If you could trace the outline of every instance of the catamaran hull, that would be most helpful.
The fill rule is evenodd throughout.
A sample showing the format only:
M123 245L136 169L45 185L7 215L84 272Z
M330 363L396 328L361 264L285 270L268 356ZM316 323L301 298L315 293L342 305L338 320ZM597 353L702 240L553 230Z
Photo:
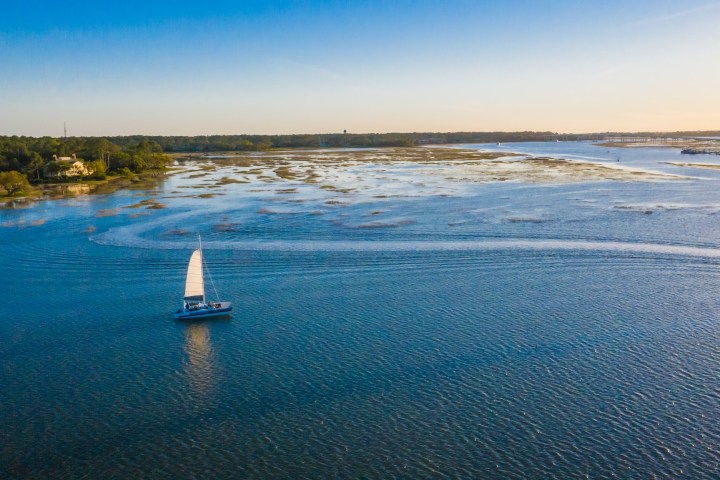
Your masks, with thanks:
M227 316L231 315L232 307L229 302L221 302L219 308L202 308L195 310L178 310L175 315L175 319L205 319L217 317Z

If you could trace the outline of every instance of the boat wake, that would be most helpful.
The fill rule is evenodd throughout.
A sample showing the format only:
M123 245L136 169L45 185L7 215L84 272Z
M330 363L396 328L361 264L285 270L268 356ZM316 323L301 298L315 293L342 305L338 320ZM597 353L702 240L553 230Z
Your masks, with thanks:
M217 240L204 243L204 248L211 249L259 251L335 252L348 251L352 252L393 251L494 251L513 250L536 251L570 251L603 252L623 254L666 255L699 258L720 258L720 248L698 246L640 242L518 238L511 239L471 240L394 240L390 241L368 240ZM91 240L102 245L107 245L151 249L187 249L193 246L193 242L177 240L171 241L147 239L134 232L125 231L120 235L111 230L104 233L92 236Z

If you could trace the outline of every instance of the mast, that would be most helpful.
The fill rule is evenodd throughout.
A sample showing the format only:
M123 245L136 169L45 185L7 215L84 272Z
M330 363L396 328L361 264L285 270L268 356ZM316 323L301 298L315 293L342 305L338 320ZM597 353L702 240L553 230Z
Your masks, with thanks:
M199 245L201 264L200 269L201 267L201 274L203 271L203 265L204 261L202 251L202 242L201 238L200 233L198 233ZM203 290L202 303L206 305L206 299L204 285L204 275L203 278Z

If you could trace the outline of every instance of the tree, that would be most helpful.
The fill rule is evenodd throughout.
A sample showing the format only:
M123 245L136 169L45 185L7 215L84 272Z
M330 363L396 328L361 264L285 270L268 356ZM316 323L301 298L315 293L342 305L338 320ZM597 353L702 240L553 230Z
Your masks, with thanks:
M162 153L163 151L162 146L155 141L147 139L142 139L134 148L135 152L152 153Z
M12 195L27 191L31 188L27 177L18 171L10 171L6 172L0 172L0 184L6 191L8 195Z
M141 172L147 168L147 163L143 154L139 153L136 153L131 156L130 168L133 172L137 173Z
M45 169L46 173L51 176L60 177L64 175L70 168L69 164L62 162L52 161L47 164Z
M102 180L106 178L106 170L107 170L105 162L101 160L96 160L89 163L88 167L92 172L91 177L98 180Z
M31 175L35 176L37 181L40 181L40 171L44 168L45 163L41 155L36 152L32 152L30 160L24 170L27 175Z
M85 157L91 160L103 160L108 170L111 166L111 159L115 159L121 152L121 147L111 142L105 138L91 138L86 141L84 150L82 152Z
M269 139L263 139L260 141L255 143L255 148L258 150L266 150L271 149L273 145L271 140Z
M162 170L171 162L171 158L169 155L161 153L153 153L145 156L145 160L147 168L154 169L158 169Z
M238 150L252 150L253 148L253 143L247 139L242 139L236 146L237 151Z
M161 146L153 140L143 139L136 146L128 148L129 157L127 162L118 162L118 167L128 166L133 172L138 173L148 169L164 169L167 164L172 160L168 155L164 154Z
M129 168L132 163L131 155L126 152L121 152L112 161L109 169L112 170L119 171L124 168Z

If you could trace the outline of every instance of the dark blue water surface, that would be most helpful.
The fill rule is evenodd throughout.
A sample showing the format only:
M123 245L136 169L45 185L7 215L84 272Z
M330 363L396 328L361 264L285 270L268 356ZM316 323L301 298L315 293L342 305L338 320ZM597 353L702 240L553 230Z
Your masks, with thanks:
M399 184L372 177L382 166L359 168L371 194L340 192L294 181L253 181L210 190L177 173L155 190L47 201L26 209L0 211L0 478L688 478L717 478L720 473L720 172L667 165L666 161L688 161L673 149L615 149L563 142L501 146L514 151L618 163L692 178L650 182L604 182L540 185L521 182L449 185L441 194L423 189L446 187L426 179L419 186L412 167L394 167ZM171 319L181 300L186 265L197 238L201 232L213 285L237 307L233 319L185 323ZM166 205L165 209L125 208L150 197ZM213 179L239 173L234 166L212 171ZM201 191L223 193L212 198L191 196ZM720 157L691 159L716 164Z

